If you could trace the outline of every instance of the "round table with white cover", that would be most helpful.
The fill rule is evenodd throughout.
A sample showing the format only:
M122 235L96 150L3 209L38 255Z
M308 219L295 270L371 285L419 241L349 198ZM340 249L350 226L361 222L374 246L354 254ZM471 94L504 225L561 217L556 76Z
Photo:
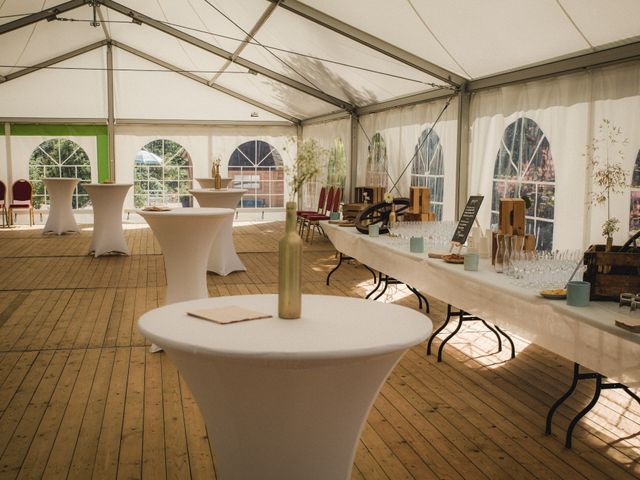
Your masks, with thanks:
M206 276L208 256L215 238L220 230L233 215L234 211L230 209L220 208L179 208L164 212L139 210L135 211L148 223L159 243L164 257L167 283L166 300L167 304L208 297Z
M401 306L345 297L304 295L302 299L302 317L296 320L278 319L278 295L249 295L218 297L170 305L145 313L137 324L142 334L164 348L186 380L203 414L215 458L216 475L222 480L299 480L349 480L359 437L371 406L388 375L407 349L425 340L431 332L432 324L429 318L419 312ZM234 305L271 315L271 318L222 325L190 316L186 312Z
M124 200L132 184L87 184L83 186L91 198L94 218L93 236L89 252L96 257L111 253L119 253L129 255L129 250L125 240L122 225L122 216Z
M72 208L72 199L74 190L80 181L78 178L45 178L43 181L49 197L50 205L47 221L42 233L54 233L60 235L69 232L79 232L79 228L75 219Z
M213 244L210 253L207 268L207 270L223 276L235 271L246 271L246 268L237 254L233 240L233 216L224 225ZM189 191L194 197L201 207L231 208L235 210L247 190L241 189L194 189Z

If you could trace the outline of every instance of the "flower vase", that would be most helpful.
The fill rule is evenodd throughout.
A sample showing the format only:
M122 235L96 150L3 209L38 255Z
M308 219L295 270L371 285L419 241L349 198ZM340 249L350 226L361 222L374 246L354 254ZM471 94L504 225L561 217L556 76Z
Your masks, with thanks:
M302 279L302 252L303 242L296 229L296 202L287 202L286 207L286 231L284 236L279 242L278 309L279 317L285 319L295 319L300 318L301 314Z
M388 224L391 225L395 224L397 220L396 212L395 211L394 205L395 204L391 203L389 216L388 219Z

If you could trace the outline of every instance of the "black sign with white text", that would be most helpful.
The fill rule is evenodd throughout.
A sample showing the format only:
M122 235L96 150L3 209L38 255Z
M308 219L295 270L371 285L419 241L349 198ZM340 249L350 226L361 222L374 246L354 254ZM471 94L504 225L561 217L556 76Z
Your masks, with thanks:
M464 244L472 227L484 198L483 196L471 196L468 201L464 209L452 239L452 242L460 245Z

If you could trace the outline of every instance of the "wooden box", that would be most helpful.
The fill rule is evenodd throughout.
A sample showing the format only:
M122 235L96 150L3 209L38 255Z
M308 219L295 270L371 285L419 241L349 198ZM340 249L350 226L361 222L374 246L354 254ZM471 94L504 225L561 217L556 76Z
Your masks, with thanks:
M355 187L354 194L355 192L354 201L356 203L365 203L365 194L366 192L368 200L367 203L372 204L380 203L384 201L384 195L386 192L386 187L372 187L364 186L362 187Z
M591 245L584 255L584 262L587 267L582 279L591 283L591 300L606 300L619 301L619 295L624 292L635 293L640 293L640 247L629 247L623 252L619 251L624 247L612 246L610 251L605 251L605 245Z
M349 203L343 205L342 212L342 218L345 220L354 220L359 212L360 212L369 206L371 206L363 203Z
M417 221L421 222L432 221L436 221L436 214L431 212L419 213L415 213L411 211L407 210L400 214L403 221Z
M499 212L499 223L498 227L500 233L520 236L525 235L525 218L526 208L525 201L520 198L505 198L500 199Z

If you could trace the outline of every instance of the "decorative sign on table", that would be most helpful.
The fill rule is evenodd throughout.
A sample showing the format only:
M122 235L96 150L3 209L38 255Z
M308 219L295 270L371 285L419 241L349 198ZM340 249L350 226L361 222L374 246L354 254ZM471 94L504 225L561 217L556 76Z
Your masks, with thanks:
M468 201L464 209L451 241L452 245L460 247L465 243L477 216L480 207L484 198L483 196L470 196Z

